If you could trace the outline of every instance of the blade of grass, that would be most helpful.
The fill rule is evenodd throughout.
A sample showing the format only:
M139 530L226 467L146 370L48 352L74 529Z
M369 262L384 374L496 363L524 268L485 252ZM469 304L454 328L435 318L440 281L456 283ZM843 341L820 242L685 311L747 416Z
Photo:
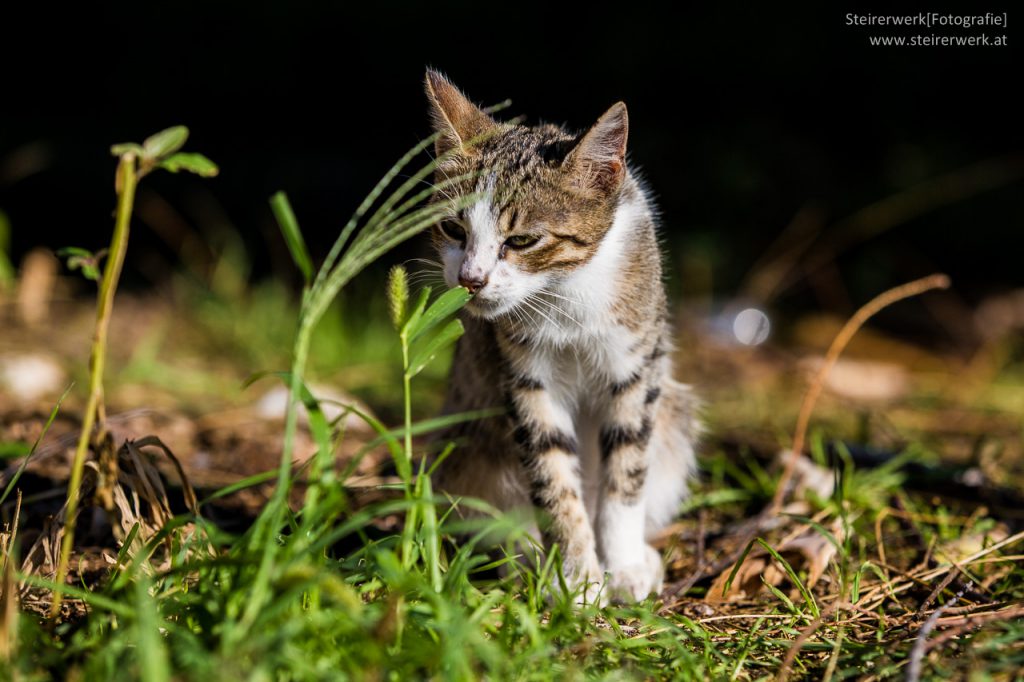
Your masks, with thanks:
M157 607L158 601L149 595L150 583L144 574L139 574L135 580L136 628L138 645L136 649L140 678L144 682L166 682L171 676L166 646L159 630L161 621Z
M820 611L816 602L813 596L798 576L788 561L768 543L759 537L756 541L781 565L789 578L801 594L815 618L820 617Z
M412 343L435 327L441 322L463 307L473 297L464 287L454 287L443 294L420 316L410 319L409 323L403 328L402 333L406 335L408 342Z
M449 346L462 336L464 329L461 320L454 319L444 326L441 331L415 351L410 359L406 374L411 379L417 375L434 359L437 353ZM468 295L463 301L468 300Z
M2 495L0 495L0 505L2 505L14 488L25 470L32 457L54 421L64 400L75 384L71 383L58 399L51 412L40 433L9 482L6 485Z
M272 210L293 260L303 276L305 283L309 285L313 277L313 264L293 210L285 192L280 191L271 196L270 203Z

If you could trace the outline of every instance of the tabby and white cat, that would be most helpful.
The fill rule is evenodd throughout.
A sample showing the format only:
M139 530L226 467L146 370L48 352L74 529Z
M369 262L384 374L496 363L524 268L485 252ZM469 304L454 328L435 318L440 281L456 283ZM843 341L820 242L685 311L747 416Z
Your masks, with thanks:
M673 518L687 491L698 424L690 391L672 378L671 340L653 207L644 189L625 164L628 121L625 104L616 103L582 136L553 125L530 127L494 121L439 73L427 71L426 89L438 138L436 152L449 158L437 169L437 182L468 177L445 188L448 194L475 193L482 198L437 226L434 236L448 286L464 285L474 296L462 314L466 332L456 347L445 411L451 413L506 405L504 416L467 423L448 435L462 443L440 468L439 486L452 494L479 497L502 509L538 507L545 547L558 543L566 577L584 599L635 601L661 589L663 570L660 555L646 540Z

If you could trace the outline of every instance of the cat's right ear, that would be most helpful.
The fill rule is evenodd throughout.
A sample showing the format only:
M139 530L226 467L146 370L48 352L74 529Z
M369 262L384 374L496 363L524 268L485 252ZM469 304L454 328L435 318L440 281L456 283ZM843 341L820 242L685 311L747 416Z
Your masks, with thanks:
M430 107L431 118L435 130L439 135L435 144L436 154L440 156L456 148L468 153L472 144L485 136L497 123L470 101L449 81L441 73L429 68L426 73L425 88Z

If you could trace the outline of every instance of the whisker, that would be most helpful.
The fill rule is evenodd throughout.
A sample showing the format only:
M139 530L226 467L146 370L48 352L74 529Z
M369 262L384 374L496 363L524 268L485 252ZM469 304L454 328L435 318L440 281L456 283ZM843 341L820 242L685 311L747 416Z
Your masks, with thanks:
M512 310L515 314L518 322L519 329L525 328L528 322L523 312L517 308L513 308Z
M415 269L411 274L430 273L443 272L443 268L434 266L420 266Z
M548 289L542 288L535 293L547 295L567 301L574 303L582 303L583 301L579 299L574 299L554 292Z
M594 306L581 299L575 299L561 295L547 289L540 289L536 294L551 296L551 297L563 300L573 304L582 306L592 310L596 309Z
M529 296L528 298L523 299L521 303L529 308L529 309L538 314L550 323L560 331L562 330L562 327L553 319L532 303L531 302Z
M517 307L512 307L506 314L511 324L517 328L522 328L525 324L525 320L521 311L519 311Z
M435 285L447 288L447 283L441 276L436 278L422 278L416 279L410 278L410 284L419 287L427 285L433 286Z
M540 308L549 312L553 315L562 315L566 317L570 317L568 315L564 315L564 311L553 305L549 302L543 300L531 295L526 298L533 304L540 307Z
M424 258L411 258L407 260L406 259L405 263L421 263L439 268L443 267L442 263L437 261Z
M527 298L535 303L542 304L554 313L558 313L572 321L581 328L583 328L582 323L571 315L561 307L549 301L547 301L531 293Z
M443 272L439 270L422 270L410 274L409 277L410 280L418 278L443 278Z
M443 274L443 270L438 268L422 268L410 273L409 277L424 276L435 276Z

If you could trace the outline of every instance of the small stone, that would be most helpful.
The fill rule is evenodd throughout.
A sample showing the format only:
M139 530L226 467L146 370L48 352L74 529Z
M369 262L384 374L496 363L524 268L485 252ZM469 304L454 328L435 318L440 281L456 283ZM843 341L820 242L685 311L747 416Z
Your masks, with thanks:
M31 402L44 398L56 399L66 386L67 380L64 370L54 358L41 354L28 353L30 354L11 354L0 356L0 388L17 398L26 402Z

